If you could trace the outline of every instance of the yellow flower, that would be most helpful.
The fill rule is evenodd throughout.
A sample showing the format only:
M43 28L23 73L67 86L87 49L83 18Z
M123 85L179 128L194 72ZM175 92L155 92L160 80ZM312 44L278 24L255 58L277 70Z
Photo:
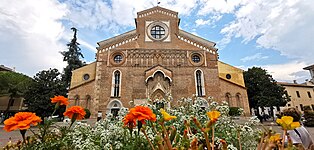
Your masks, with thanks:
M292 130L298 127L300 127L300 123L298 122L293 122L293 117L289 116L282 116L281 119L277 119L276 122L280 125L281 125L283 129L288 130Z
M165 121L167 121L177 118L176 116L172 116L166 112L162 107L160 110L160 111Z
M207 114L211 121L216 122L220 116L220 112L218 111L209 111L211 112L207 112Z
M270 141L275 143L280 140L280 134L276 134L272 136L269 138Z

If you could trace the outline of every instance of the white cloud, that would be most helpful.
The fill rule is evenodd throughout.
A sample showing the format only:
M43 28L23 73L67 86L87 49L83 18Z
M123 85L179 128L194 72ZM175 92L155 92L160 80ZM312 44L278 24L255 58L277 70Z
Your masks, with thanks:
M257 61L261 61L259 60L270 58L268 56L264 56L260 53L256 53L256 54L250 56L246 56L246 57L239 59L243 62L252 61L252 60Z
M246 43L253 40L261 47L273 49L280 51L283 55L310 63L313 59L314 55L312 47L313 42L312 37L314 34L314 1L290 0L286 1L286 0L258 0L240 4L239 9L234 11L235 16L235 20L226 26L220 32L226 36L218 43L222 45L229 43L232 38L243 38L243 42ZM223 13L226 11L221 11L219 12Z
M303 68L309 64L302 62L293 61L288 63L283 64L279 64L267 65L261 67L265 69L269 72L268 73L272 75L274 79L275 79L278 81L293 82L291 81L296 80L300 83L304 82L305 80L310 78L309 72L302 69Z
M44 0L38 1L26 0L22 2L17 0L2 0L0 3L0 56L0 63L11 67L15 67L17 71L22 72L28 75L32 76L40 70L52 68L62 69L64 65L62 61L62 55L58 52L66 49L65 44L58 42L62 36L64 29L60 19L65 16L67 12L64 5L56 1Z
M136 18L137 12L156 6L157 2L156 0L137 0L136 2L128 0L114 0L109 2L101 0L88 1L84 0L66 0L65 3L70 11L67 17L76 26L81 28L86 27L93 29L102 29L108 31L110 31L114 34L118 32L126 27L131 26L135 26L134 22L134 18ZM175 11L178 11L180 15L189 15L192 10L197 6L197 0L187 0L183 1L175 0L163 0L160 5L162 7L168 8Z
M209 18L208 20L198 19L195 21L196 25L196 27L204 25L209 25L216 26L213 24L222 18L222 15L214 15L210 17Z
M198 12L199 15L204 15L216 13L233 13L236 9L238 7L248 2L248 0L200 0L200 4L201 8Z
M299 61L293 61L289 62L281 64L277 64L261 65L263 66L258 65L246 66L243 65L239 66L235 66L246 71L248 70L248 68L256 67L260 67L266 70L268 74L272 75L272 76L276 81L283 82L293 82L293 80L297 80L299 84L300 83L304 83L306 79L311 79L310 74L307 70L303 70L304 67L309 66L307 63Z

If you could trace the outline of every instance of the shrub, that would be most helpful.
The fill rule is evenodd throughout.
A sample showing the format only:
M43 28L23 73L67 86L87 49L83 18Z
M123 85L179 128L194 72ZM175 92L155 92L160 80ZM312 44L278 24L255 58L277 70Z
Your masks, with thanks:
M86 119L89 119L91 115L90 110L86 108L84 109L86 113L87 114L83 117Z
M306 111L305 110L304 115L305 120L304 125L310 127L314 127L314 111Z
M232 116L240 116L242 112L241 111L239 107L230 107L229 110L229 115Z

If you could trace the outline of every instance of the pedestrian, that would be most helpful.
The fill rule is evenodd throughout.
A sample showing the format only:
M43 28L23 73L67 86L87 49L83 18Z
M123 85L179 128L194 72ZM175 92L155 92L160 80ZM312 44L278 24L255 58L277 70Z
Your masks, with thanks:
M258 112L257 117L260 121L260 123L263 123L263 118Z
M100 111L98 111L97 117L97 121L101 120L102 118L102 112Z
M289 116L293 117L293 122L300 122L301 126L292 130L288 130L287 132L289 135L291 139L293 144L297 146L304 146L302 147L306 150L314 150L314 146L313 141L311 136L307 130L301 123L301 112L295 108L290 108L283 110L283 116Z

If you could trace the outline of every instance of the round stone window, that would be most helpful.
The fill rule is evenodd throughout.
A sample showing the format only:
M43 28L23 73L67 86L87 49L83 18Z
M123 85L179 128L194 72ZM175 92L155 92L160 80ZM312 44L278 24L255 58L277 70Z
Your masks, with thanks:
M88 80L90 78L89 74L84 74L83 77L84 80Z
M154 22L153 22L149 24L146 30L147 30L147 35L151 40L156 41L161 41L165 40L168 36L169 32L168 26L165 23L158 21Z
M231 79L231 75L229 74L227 74L226 77L227 79Z
M200 56L196 54L192 55L192 61L195 63L199 63L201 60Z
M114 61L115 63L119 63L122 62L123 58L122 55L118 54L114 56Z
M156 39L162 39L165 35L165 29L159 25L154 25L156 26L153 26L150 32L152 37Z
M195 66L199 66L203 64L204 62L204 58L203 54L202 54L199 52L192 52L189 57L189 60L191 64Z

